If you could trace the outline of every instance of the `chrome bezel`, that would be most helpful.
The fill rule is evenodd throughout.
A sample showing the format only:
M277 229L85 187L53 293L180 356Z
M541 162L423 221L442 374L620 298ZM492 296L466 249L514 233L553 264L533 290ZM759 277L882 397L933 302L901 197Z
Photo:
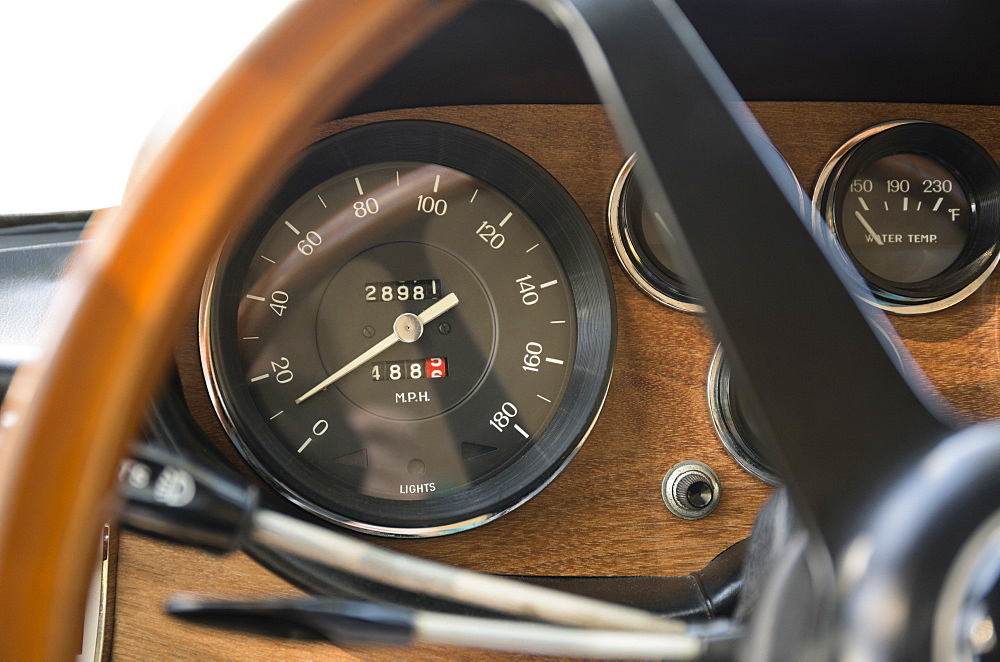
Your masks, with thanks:
M710 414L717 435L728 453L749 473L771 485L779 486L783 483L773 470L747 454L745 449L749 444L743 437L734 417L730 395L731 375L728 364L724 361L723 346L719 345L714 352L710 365L707 381L707 395Z
M857 147L885 131L907 125L936 125L930 121L909 119L889 121L875 125L858 133L836 150L823 167L816 181L813 196L817 213L813 214L813 232L817 239L829 245L848 267L857 270L851 258L837 237L832 194L828 205L822 205L822 201L828 192L832 193L839 181L833 175ZM933 313L951 307L967 298L981 287L994 271L1000 260L1000 250L980 275L958 291L938 299L907 298L897 294L892 295L898 302L885 300L878 295L881 288L862 277L869 289L865 292L859 292L858 297L867 303L888 312L904 315Z
M634 263L633 255L637 254L638 249L621 229L623 219L620 215L620 204L625 185L636 161L636 154L632 154L626 161L619 172L612 187L607 214L609 233L618 262L635 285L647 295L660 303L677 310L694 313L704 313L704 307L690 300L681 299L658 287L644 276Z
M963 615L968 615L975 603L974 594L983 590L983 577L996 576L997 556L1000 551L1000 509L985 520L963 545L949 568L934 612L932 646L933 661L938 662L961 660L971 662L980 657L968 649L967 638L960 629L969 624Z

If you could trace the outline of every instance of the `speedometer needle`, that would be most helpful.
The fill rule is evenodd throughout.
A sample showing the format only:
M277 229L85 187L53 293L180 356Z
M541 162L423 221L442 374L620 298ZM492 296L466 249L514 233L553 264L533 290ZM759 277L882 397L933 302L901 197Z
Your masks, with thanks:
M855 216L861 223L874 240L876 244L880 246L885 245L883 241L870 225L864 218L859 211L855 211Z
M411 313L403 313L395 320L393 333L383 339L335 372L311 389L295 400L295 404L300 404L307 399L326 388L361 365L369 361L400 341L409 343L414 342L420 338L424 326L455 306L460 302L455 293L450 293L424 310L418 316Z

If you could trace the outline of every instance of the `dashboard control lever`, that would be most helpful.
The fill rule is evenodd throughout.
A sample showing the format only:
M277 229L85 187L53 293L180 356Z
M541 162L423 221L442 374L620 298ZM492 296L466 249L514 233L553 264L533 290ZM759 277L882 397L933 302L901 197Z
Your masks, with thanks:
M383 604L352 601L332 598L281 599L252 602L202 601L196 597L174 597L167 606L168 613L188 620L238 631L295 639L326 639L336 644L351 643L402 645L421 643L469 647L494 651L587 658L669 660L728 659L734 637L733 629L713 625L690 628L690 633L626 632L619 630L592 630L530 622L452 615Z
M119 486L125 501L121 520L129 527L154 536L199 547L213 552L224 553L242 548L249 538L253 521L259 502L259 491L254 486L227 478L186 461L167 451L148 444L137 445L131 458L124 460L119 469Z
M516 581L507 578L460 569L384 549L297 518L261 507L257 489L247 484L223 477L152 446L141 446L136 452L136 458L123 463L119 476L126 503L122 519L126 525L155 536L220 552L240 549L252 542L386 585L484 609L581 628L684 635L685 623L637 609Z
M177 595L168 600L166 610L170 615L194 622L228 630L298 640L326 640L336 644L353 643L406 644L412 636L412 618L414 610L402 607L329 598L285 599L274 599L258 601L210 601L187 595Z

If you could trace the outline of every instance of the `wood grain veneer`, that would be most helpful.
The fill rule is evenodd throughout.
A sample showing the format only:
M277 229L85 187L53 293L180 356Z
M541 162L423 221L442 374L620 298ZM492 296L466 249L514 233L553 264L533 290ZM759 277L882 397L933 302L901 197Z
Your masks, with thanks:
M625 275L609 247L605 213L610 189L624 158L601 108L593 106L440 107L386 112L332 122L316 130L316 139L367 122L392 119L429 119L456 123L486 132L520 149L550 171L572 194L594 226L611 268L618 305L618 346L615 370L605 407L587 443L565 472L537 497L502 519L471 531L437 540L378 540L387 547L487 572L589 575L681 574L696 570L724 548L748 535L753 518L771 489L744 471L723 449L714 432L707 409L706 374L715 345L701 317L667 309L641 293ZM334 654L330 646L279 643L219 633L170 621L158 612L164 594L190 590L222 598L295 593L294 589L240 554L221 559L124 534L120 550L115 656L120 659L188 658L193 659L307 659ZM976 420L1000 416L1000 362L997 309L1000 286L995 275L973 296L945 312L915 317L891 316L907 346L943 396L954 403L961 419ZM822 165L841 143L868 126L891 119L910 118L939 121L969 134L995 156L1000 157L1000 112L996 108L889 104L751 103L752 109L809 193ZM660 499L660 480L674 463L692 458L710 464L720 477L724 497L714 513L701 521L684 521L670 515ZM176 351L186 396L197 420L219 446L239 463L215 416L202 381L193 312L190 323ZM472 659L477 655L422 647L405 653L416 659ZM403 653L361 647L350 652L363 659L395 659ZM756 222L750 209L745 222Z

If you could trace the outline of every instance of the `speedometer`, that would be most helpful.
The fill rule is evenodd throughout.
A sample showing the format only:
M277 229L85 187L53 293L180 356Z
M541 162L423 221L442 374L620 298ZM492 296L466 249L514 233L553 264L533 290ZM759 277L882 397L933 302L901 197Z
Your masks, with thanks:
M442 535L484 523L524 502L553 479L581 446L604 400L613 360L614 304L606 263L589 223L567 193L537 164L504 143L465 128L433 122L388 122L351 130L314 144L248 233L229 242L206 286L202 308L203 364L219 417L246 461L279 492L317 515L358 530L396 536Z

